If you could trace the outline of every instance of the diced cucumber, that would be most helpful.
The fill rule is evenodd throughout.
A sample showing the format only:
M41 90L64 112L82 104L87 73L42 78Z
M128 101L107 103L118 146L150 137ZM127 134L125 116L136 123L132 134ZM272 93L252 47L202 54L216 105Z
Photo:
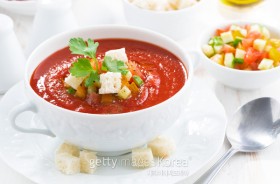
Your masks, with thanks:
M262 39L258 39L254 40L253 46L254 48L255 49L262 52L265 48L266 44L267 41Z
M234 66L234 61L233 63L234 59L234 55L231 53L226 53L225 56L224 60L224 64L226 67L233 68Z
M129 80L130 82L131 76L132 78L132 73L129 71L128 71L125 76L128 82Z
M123 99L127 99L131 94L131 92L129 88L125 86L122 86L124 87L120 89L118 93L118 96Z
M268 29L266 27L262 26L261 30L263 35L265 39L269 39L270 37L270 33Z
M223 45L223 41L221 37L217 36L216 36L212 38L211 38L209 42L208 43L209 45L214 46Z
M211 56L211 60L217 63L218 64L223 65L223 55L219 54L215 54L212 58Z
M247 30L245 29L241 29L240 32L243 37L246 37L247 35Z
M216 54L220 54L222 51L223 46L221 45L217 45L219 46L214 46L214 50Z
M209 45L205 44L202 46L202 50L207 57L209 57L213 56L215 52L214 51L213 47Z
M244 58L246 53L247 52L241 49L236 49L235 58L245 59Z
M274 61L273 60L264 58L261 62L258 67L259 70L267 70L273 68L273 65Z
M242 28L240 26L236 25L235 26L234 24L230 26L230 30L240 30Z
M234 39L231 31L227 31L229 32L225 32L221 34L221 37L224 43L228 43L234 41Z
M262 33L261 28L261 26L257 24L255 24L250 27L250 31L248 32L253 32Z

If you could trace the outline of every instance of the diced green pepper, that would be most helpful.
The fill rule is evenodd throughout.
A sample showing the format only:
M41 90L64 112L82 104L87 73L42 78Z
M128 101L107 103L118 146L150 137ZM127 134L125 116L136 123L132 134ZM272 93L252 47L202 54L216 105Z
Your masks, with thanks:
M238 58L234 58L233 62L236 64L243 64L244 63L244 59Z
M242 40L237 38L232 42L232 45L236 48L241 41L242 43Z
M223 41L221 37L217 36L216 36L212 38L211 38L209 42L209 45L216 46L223 45Z
M126 75L129 71L130 70L122 70L121 73L122 75Z
M134 74L133 79L134 83L139 87L143 85L145 83L143 81L139 76L135 75Z
M76 90L70 87L70 88L67 89L67 93L68 93L72 95L74 95L76 91Z

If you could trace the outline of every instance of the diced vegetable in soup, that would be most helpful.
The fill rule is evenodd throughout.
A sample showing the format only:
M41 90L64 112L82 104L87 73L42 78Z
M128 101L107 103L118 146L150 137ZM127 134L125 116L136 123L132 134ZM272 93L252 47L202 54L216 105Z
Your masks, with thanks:
M35 70L30 81L31 85L35 92L47 101L58 106L71 110L80 112L98 114L110 114L130 112L146 108L155 105L164 101L171 97L181 89L185 83L187 78L187 72L182 62L174 55L168 51L157 46L147 43L134 40L116 39L105 39L93 41L92 39L84 40L80 38L72 38L69 42L69 47L64 48L54 53L43 61Z
M256 24L251 25L247 25L243 26L237 25L233 25L223 28L216 30L216 34L211 38L208 43L202 46L202 49L205 55L212 60L212 61L229 68L232 68L242 70L266 70L277 67L279 66L280 58L280 39L276 38L271 38L270 31L266 27Z

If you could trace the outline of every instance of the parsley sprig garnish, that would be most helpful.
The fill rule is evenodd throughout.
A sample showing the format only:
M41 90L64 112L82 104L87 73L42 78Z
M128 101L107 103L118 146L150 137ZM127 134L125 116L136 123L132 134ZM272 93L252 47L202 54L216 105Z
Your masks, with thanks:
M99 45L99 43L94 41L90 39L88 39L87 43L81 38L74 38L70 39L69 44L70 50L72 54L79 54L84 56L89 58L87 58L80 58L75 62L74 62L70 68L70 72L72 76L79 77L87 77L85 81L85 86L87 87L92 86L94 82L98 82L99 80L98 67L98 62L96 58L96 52ZM87 59L90 58L94 60L97 69L93 69L93 68L89 59Z
M119 72L123 74L124 75L128 72L127 65L123 62L125 61L118 60L114 60L109 56L105 56L102 64L102 70L106 71L115 72Z
M96 59L96 52L99 45L99 43L94 41L90 39L88 39L87 43L81 38L71 38L69 42L70 52L71 50L72 54L76 54L83 55L90 58Z
M77 59L77 61L73 63L70 69L70 72L73 76L78 77L85 77L90 74L94 70L91 65L90 60L86 58L81 58Z
M75 62L73 63L70 69L70 72L73 76L78 77L88 77L85 81L85 86L87 87L91 86L94 82L98 82L99 80L99 76L97 71L92 68L94 67L92 67L89 59L85 58L80 58Z

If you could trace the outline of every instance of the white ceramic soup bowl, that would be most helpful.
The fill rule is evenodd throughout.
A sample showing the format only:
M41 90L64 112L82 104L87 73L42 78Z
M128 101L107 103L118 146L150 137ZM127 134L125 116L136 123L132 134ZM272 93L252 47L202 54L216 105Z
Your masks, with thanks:
M51 136L56 136L65 141L84 148L94 150L98 152L102 155L116 155L127 152L132 149L143 145L160 134L174 123L178 118L185 106L187 101L193 74L193 69L190 57L172 40L162 35L148 30L126 26L100 26L94 27L84 28L69 32L63 33L49 39L36 48L29 58L25 73L25 91L30 101L19 105L12 110L9 116L13 127L18 130L29 133L39 133ZM84 39L121 38L139 40L153 44L166 49L177 56L184 64L188 72L187 80L181 90L172 97L157 105L145 109L127 113L117 114L90 114L72 111L54 105L46 101L34 92L30 85L30 79L33 72L38 65L47 57L58 50L67 46L69 42L69 38L80 37ZM33 111L35 115L39 117L46 127L46 130L30 129L24 128L17 125L16 117L21 113L27 111Z
M210 74L217 80L223 84L230 87L243 90L254 90L265 86L280 79L280 67L276 67L272 69L260 71L253 71L239 70L226 67L218 64L210 59L203 53L202 48L203 45L208 43L209 39L215 34L216 29L225 27L229 25L236 24L236 25L257 24L263 25L269 29L271 36L271 38L275 38L280 39L280 29L275 28L269 25L261 23L241 21L227 21L227 22L216 25L206 31L202 36L199 43L199 52L203 63Z
M123 4L125 17L128 23L128 24L132 25L147 28L159 32L168 36L176 40L182 39L193 33L195 28L198 21L197 19L201 17L202 5L207 0L201 0L196 4L192 6L184 8L185 9L166 11L161 11L149 10L141 8L133 4L127 0L122 0Z

